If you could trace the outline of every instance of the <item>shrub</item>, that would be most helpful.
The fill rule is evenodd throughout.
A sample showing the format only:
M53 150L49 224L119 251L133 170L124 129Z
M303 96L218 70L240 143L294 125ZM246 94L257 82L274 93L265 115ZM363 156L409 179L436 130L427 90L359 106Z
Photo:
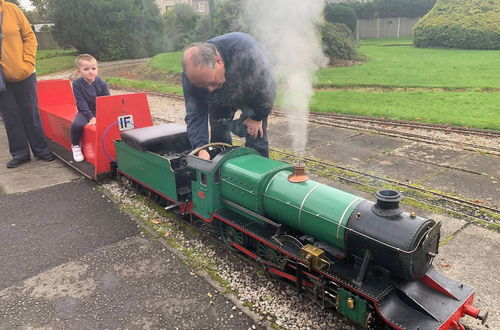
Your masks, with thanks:
M324 11L325 20L332 23L342 23L346 25L352 33L356 30L357 18L356 14L353 8L349 6L343 5L327 4Z
M355 45L351 38L347 35L349 30L344 24L334 24L326 21L325 23L321 24L319 28L321 33L321 37L324 53L330 60L331 63L338 59L345 60L352 60L357 58L357 50Z
M458 0L437 0L435 7L414 26L414 44L418 47L437 47L471 49L500 49L500 2L497 0L470 0L466 1Z
M53 32L54 37L61 46L74 47L81 53L91 53L100 60L114 60L128 58L137 58L151 56L164 50L165 46L163 23L157 7L153 0L144 0L140 1L132 0L54 0L54 20L55 26Z

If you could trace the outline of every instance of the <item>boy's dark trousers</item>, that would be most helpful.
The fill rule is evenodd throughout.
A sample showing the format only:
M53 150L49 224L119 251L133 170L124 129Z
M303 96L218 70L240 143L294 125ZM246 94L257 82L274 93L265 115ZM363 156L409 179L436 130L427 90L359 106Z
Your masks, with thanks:
M70 128L72 145L79 145L83 132L84 126L89 122L85 116L82 113L78 112L74 119Z
M36 75L34 73L22 81L14 83L6 83L6 91L0 94L0 106L8 138L10 152L13 158L20 159L30 159L30 147L35 157L44 157L50 154L45 136L43 131L38 108L38 103L36 91Z

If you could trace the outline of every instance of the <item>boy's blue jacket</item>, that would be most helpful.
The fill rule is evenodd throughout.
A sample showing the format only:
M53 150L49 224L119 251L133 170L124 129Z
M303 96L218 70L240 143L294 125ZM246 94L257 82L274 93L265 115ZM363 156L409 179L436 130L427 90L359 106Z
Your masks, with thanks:
M73 82L73 91L75 98L78 110L80 112L84 115L86 119L90 121L95 116L96 112L96 97L101 96L110 95L110 93L107 84L101 79L98 76L93 83L89 84L81 77Z
M244 115L258 121L267 117L271 111L276 95L276 84L272 74L271 66L265 50L254 38L247 34L239 32L233 32L206 41L214 44L223 59L225 70L225 83L221 88L209 93L206 89L195 87L189 80L183 71L182 76L183 93L185 98L187 131L193 149L208 143L208 115L213 120L230 119L236 109L241 109Z

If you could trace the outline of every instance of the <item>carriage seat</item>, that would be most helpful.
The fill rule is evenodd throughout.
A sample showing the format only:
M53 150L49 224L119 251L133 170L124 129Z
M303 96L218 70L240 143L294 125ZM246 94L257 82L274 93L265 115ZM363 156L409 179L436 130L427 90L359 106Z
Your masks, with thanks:
M191 146L187 134L187 129L185 125L170 123L169 124L165 124L133 129L121 133L121 139L127 144L144 151L145 150L157 153L170 153L168 152L181 153L190 150Z

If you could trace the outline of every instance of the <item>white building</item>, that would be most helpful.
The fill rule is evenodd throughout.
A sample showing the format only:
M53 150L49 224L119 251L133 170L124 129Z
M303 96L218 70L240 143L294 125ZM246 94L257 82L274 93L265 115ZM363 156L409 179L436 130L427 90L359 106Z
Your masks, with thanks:
M209 1L207 0L155 0L155 1L158 6L160 10L161 14L164 14L167 10L177 4L183 3L188 4L192 6L195 12L202 14L206 14L209 13L210 8L209 7Z

